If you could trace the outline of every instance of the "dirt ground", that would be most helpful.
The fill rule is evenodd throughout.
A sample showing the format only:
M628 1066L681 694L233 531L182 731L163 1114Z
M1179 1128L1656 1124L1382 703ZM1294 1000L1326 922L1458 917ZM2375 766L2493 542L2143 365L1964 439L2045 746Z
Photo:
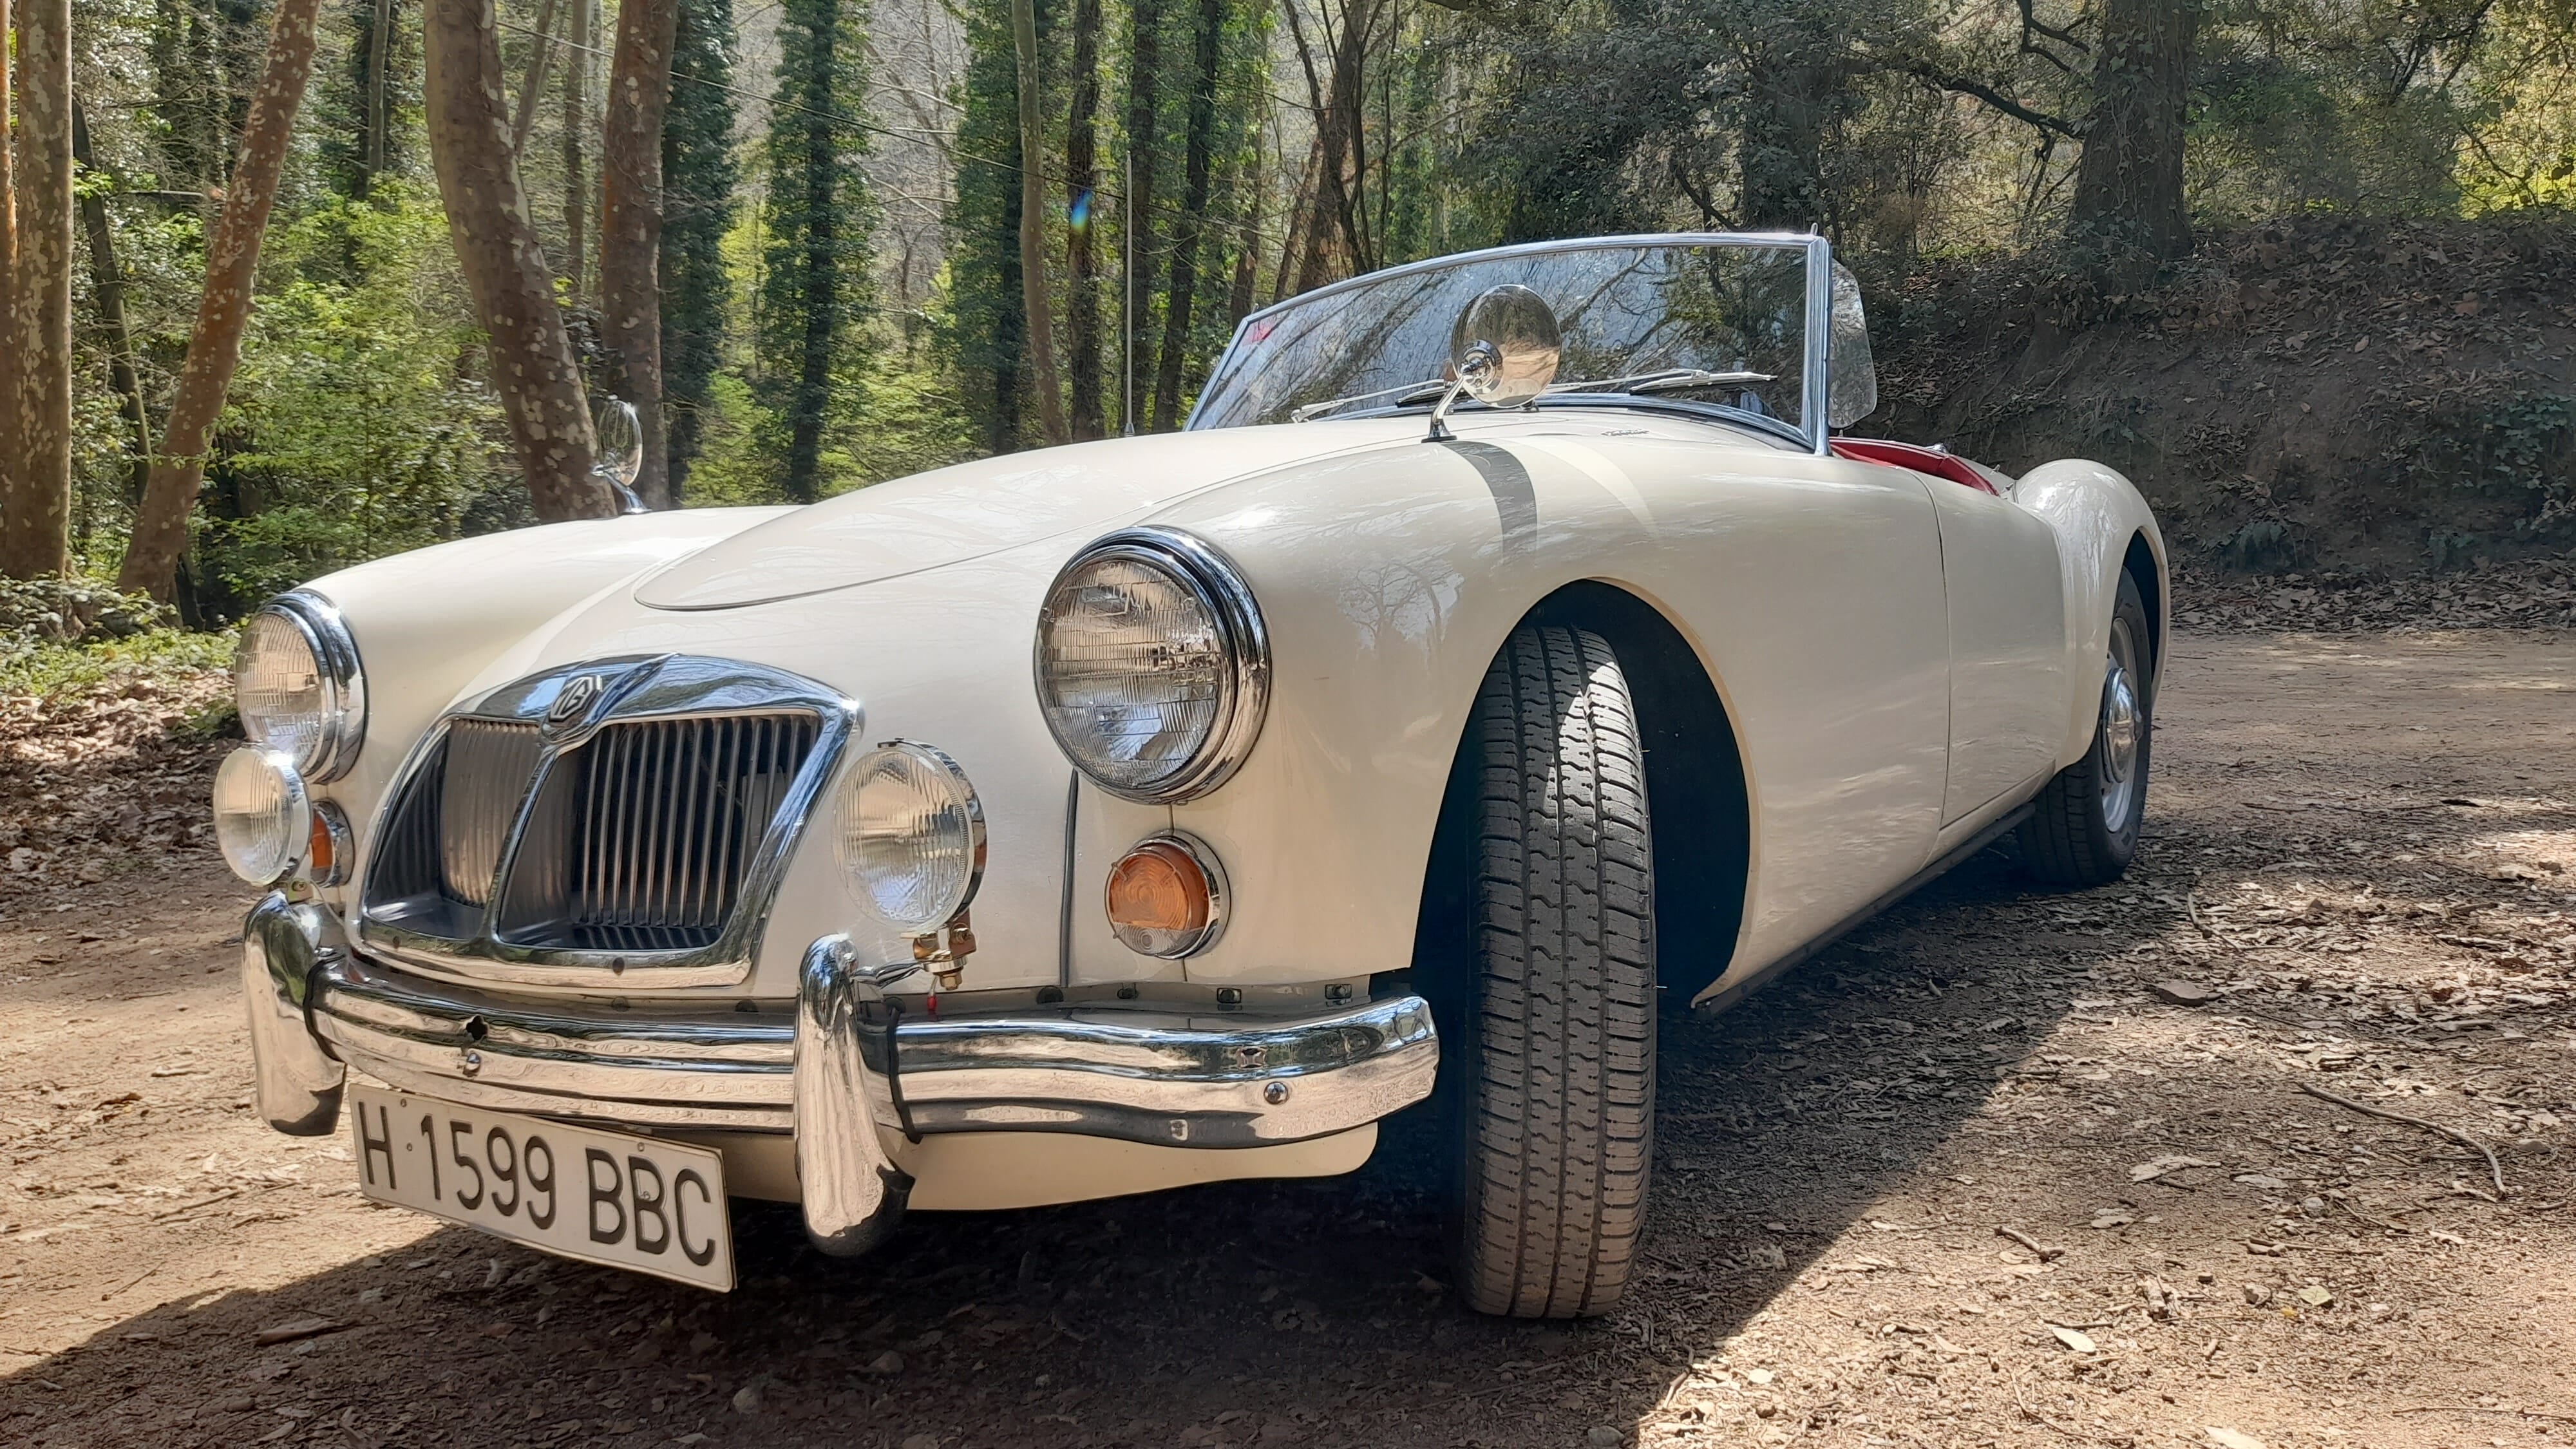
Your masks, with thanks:
M1729 1016L1666 1028L1653 1215L1640 1279L1617 1315L1572 1327L1496 1322L1467 1314L1443 1286L1436 1207L1383 1160L1348 1180L1241 1185L1034 1212L914 1218L891 1250L851 1264L812 1255L788 1209L739 1209L741 1287L722 1297L544 1257L357 1198L344 1142L276 1137L252 1120L234 965L243 892L184 834L154 875L50 856L0 886L0 1445L829 1444L903 1449L1137 1445L1761 1445L2490 1446L2576 1441L2576 1155L2576 635L2186 633L2161 702L2148 840L2126 884L2074 897L2035 893L2000 851L1975 860ZM197 753L129 741L102 756L54 759L52 810L159 821L156 791L203 772ZM2308 1087L2469 1134L2497 1161L2444 1136L2307 1094ZM127 786L84 784L107 756L128 760Z

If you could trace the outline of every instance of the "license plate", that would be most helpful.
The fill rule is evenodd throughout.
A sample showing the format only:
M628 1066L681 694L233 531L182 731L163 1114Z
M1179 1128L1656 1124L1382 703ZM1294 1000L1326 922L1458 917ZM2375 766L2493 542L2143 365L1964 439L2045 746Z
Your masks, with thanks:
M459 1105L351 1083L350 1118L365 1197L427 1213L565 1257L647 1273L719 1291L730 1291L734 1278L721 1156L712 1150Z

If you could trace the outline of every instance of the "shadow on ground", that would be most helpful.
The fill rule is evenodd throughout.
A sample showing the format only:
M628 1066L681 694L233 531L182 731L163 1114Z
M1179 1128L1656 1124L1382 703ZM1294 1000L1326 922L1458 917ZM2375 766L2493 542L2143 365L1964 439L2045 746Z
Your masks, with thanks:
M1573 1326L1499 1322L1465 1312L1446 1290L1439 1205L1402 1133L1354 1178L1228 1185L1144 1198L1002 1214L916 1215L890 1249L849 1264L813 1254L791 1209L745 1204L737 1210L739 1288L724 1297L544 1257L464 1231L439 1231L387 1261L336 1265L281 1290L162 1304L0 1382L0 1438L30 1444L822 1443L961 1446L1265 1443L1330 1445L1579 1444L1599 1425L1626 1434L1693 1358L1713 1353L1857 1220L1929 1160L2122 940L1996 923L1996 912L2043 909L2000 850L1981 857L1722 1019L1665 1025L1654 1211L1637 1282L1617 1315ZM311 1315L351 1326L263 1348L257 1334ZM107 1413L59 1419L47 1406L105 1402L122 1390Z

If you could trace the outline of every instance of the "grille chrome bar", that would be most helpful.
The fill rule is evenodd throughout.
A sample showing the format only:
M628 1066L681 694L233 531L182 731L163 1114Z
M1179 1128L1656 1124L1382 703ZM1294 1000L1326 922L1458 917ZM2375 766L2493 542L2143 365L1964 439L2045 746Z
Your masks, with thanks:
M437 815L442 882L447 898L478 908L486 904L521 802L538 763L541 745L534 726L461 717L449 724Z
M387 796L362 897L360 941L384 956L424 971L500 981L620 986L731 984L743 978L791 847L859 718L856 705L803 678L733 661L667 656L579 665L524 679L462 706L415 749Z

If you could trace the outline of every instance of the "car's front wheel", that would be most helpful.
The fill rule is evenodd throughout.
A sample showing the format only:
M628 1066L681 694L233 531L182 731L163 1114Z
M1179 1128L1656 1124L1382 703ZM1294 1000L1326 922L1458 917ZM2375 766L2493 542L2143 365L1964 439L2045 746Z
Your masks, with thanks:
M2153 716L2151 638L2145 606L2132 576L2122 573L2110 623L2094 739L2085 757L2058 774L2036 799L2033 816L2020 827L2019 840L2025 863L2042 879L2061 885L2094 886L2120 878L2135 856L2143 818L2151 756Z
M1616 657L1600 635L1571 627L1525 626L1511 637L1481 686L1470 741L1478 790L1471 964L1458 1121L1462 1198L1456 1250L1461 1295L1478 1311L1522 1317L1566 1318L1606 1313L1622 1294L1644 1217L1651 1152L1655 1059L1652 863L1643 755L1635 710Z

